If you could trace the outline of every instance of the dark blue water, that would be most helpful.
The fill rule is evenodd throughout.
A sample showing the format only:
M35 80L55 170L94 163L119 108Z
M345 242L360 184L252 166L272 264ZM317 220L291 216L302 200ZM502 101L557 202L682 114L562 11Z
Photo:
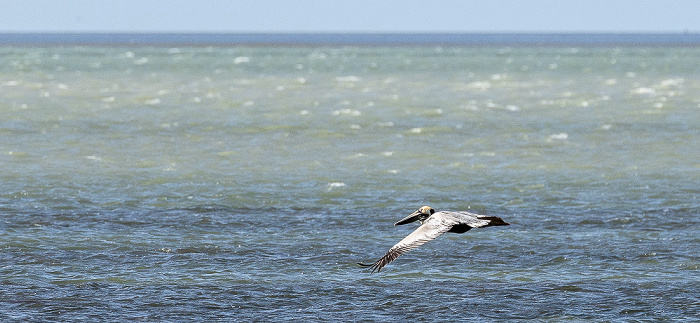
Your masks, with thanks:
M445 236L398 259L378 275L355 266L355 260L372 260L413 228L392 228L390 222L366 208L332 211L326 208L290 210L211 207L192 209L154 210L149 212L115 211L100 213L27 212L4 215L3 235L15 237L2 243L2 313L4 320L29 321L128 320L153 321L222 320L288 321L301 319L314 321L337 320L363 321L528 319L553 320L696 320L700 306L697 247L700 242L696 232L699 222L685 211L649 211L635 216L593 211L585 218L575 212L567 217L551 209L506 211L511 227L472 230L467 234Z
M103 44L142 45L229 45L233 44L262 45L462 45L494 45L498 46L537 45L605 46L616 45L627 46L652 45L700 45L700 34L692 33L546 33L474 33L470 34L448 33L424 33L420 34L392 33L361 34L353 33L184 33L0 33L0 44L31 45Z

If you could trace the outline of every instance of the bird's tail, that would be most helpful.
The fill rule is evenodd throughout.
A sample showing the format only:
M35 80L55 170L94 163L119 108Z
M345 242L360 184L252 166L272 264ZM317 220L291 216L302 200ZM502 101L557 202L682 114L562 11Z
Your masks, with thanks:
M485 226L494 226L507 225L511 225L499 217L495 216L478 216L478 219L482 220L486 220L490 221L488 225Z

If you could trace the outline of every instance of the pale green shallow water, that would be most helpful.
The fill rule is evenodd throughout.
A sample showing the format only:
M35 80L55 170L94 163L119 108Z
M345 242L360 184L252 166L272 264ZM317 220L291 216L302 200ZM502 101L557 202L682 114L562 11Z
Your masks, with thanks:
M225 320L477 320L514 318L552 320L598 320L697 319L700 311L700 235L698 231L700 207L700 48L414 47L269 47L198 47L94 47L0 48L0 317L4 320L39 321L99 319L156 321ZM412 229L391 224L425 203L439 209L470 210L504 217L512 225L447 235L398 259L378 275L355 267L355 261L374 261Z

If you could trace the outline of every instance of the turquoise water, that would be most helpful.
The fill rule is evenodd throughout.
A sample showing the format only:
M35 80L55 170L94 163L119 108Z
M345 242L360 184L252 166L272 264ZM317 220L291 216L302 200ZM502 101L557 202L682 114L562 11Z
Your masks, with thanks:
M0 291L0 318L11 321L66 321L92 319L158 321L223 320L484 320L491 319L594 320L697 319L700 311L699 201L700 183L700 47L280 47L0 47ZM501 217L512 225L446 235L397 259L377 275L356 266L356 261L373 262L414 228L391 224L425 204L440 210L468 210Z

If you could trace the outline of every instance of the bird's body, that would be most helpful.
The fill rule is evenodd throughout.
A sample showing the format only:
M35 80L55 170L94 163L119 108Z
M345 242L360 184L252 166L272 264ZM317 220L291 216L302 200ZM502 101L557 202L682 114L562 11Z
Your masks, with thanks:
M416 221L417 220L421 222L421 226L392 247L384 256L372 264L359 264L363 266L371 267L372 273L381 271L381 269L404 253L416 248L430 241L447 232L459 233L463 233L473 228L477 228L502 225L509 225L499 217L482 215L464 211L443 211L437 212L428 206L423 206L414 213L395 223L395 225L400 225Z

